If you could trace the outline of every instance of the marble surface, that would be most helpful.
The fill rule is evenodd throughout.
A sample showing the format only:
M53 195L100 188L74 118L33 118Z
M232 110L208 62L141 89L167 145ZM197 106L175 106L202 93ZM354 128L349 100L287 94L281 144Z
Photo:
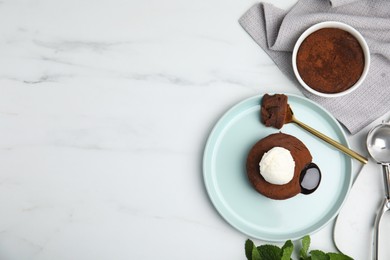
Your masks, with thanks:
M280 72L268 57L250 38L236 21L255 1L198 1L78 0L2 0L0 5L0 177L0 259L58 259L244 259L244 241L249 237L234 229L221 218L212 205L207 195L202 179L202 158L204 146L211 129L222 114L231 106L248 97L267 92L275 92L300 94L299 90ZM336 250L332 238L333 222L312 236L312 247L326 251ZM365 153L364 138L371 126L383 119L389 119L387 115L348 139L353 149ZM274 3L282 8L290 8L296 1L286 0ZM255 240L258 245L267 242Z

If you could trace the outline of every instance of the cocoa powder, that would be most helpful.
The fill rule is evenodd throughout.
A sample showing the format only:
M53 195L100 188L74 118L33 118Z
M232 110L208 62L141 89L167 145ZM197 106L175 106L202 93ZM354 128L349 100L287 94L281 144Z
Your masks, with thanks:
M327 93L338 93L346 90L353 86L359 79L363 72L364 66L364 55L363 50L357 39L350 33L337 28L323 28L312 33L303 41L297 52L297 69L303 81L309 86L318 92Z

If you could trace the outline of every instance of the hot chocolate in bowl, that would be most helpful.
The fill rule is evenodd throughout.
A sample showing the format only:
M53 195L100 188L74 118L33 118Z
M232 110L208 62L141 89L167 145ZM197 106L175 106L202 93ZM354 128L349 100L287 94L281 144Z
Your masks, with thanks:
M367 44L360 33L350 26L339 22L322 22L311 27L302 34L297 41L294 48L292 58L293 70L299 82L305 89L314 94L325 97L338 97L350 93L361 85L367 74L370 63L370 56Z

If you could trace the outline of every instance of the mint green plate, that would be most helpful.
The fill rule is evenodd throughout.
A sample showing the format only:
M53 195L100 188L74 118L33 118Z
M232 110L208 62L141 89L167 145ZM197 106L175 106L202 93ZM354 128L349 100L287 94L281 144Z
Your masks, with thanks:
M213 204L222 217L236 229L253 238L269 241L281 241L289 239L295 240L319 230L336 216L346 198L352 184L352 160L347 156L294 124L286 124L280 131L294 136L303 141L312 154L313 160L320 168L322 173L322 180L318 189L310 195L299 194L292 198L280 201L267 198L253 189L247 178L245 165L247 155L251 147L259 140L280 130L265 127L260 121L260 107L262 95L250 98L239 103L226 112L214 127L209 137L205 148L203 162L203 172L206 189ZM337 121L324 109L317 104L303 97L287 94L289 103L298 119L348 147L348 142L343 130Z

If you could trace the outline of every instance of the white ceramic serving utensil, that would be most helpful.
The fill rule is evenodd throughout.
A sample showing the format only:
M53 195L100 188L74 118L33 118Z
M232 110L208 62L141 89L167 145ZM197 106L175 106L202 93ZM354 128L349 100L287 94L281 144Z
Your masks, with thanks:
M375 213L382 200L382 194L381 190L383 185L381 177L378 173L377 165L374 161L369 161L369 163L363 166L353 185L346 201L341 209L337 218L336 219L334 229L334 241L336 246L341 252L350 256L357 260L361 260L370 259L371 253L372 232L375 218Z

